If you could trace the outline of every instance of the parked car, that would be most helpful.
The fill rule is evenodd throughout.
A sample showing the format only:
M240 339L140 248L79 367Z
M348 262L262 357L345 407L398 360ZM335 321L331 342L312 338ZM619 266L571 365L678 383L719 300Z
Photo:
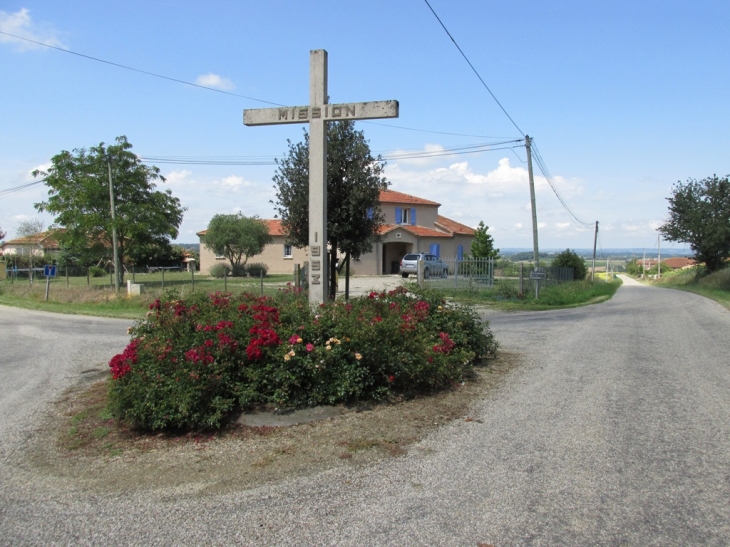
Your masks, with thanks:
M400 263L400 272L403 278L407 278L411 274L417 275L418 267L418 260L424 260L424 278L435 277L448 277L448 265L435 255L426 253L409 253L404 256Z

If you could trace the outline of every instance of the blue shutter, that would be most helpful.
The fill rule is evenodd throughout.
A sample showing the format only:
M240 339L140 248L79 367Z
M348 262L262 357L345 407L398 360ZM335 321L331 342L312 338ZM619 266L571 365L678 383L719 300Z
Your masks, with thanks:
M411 208L411 215L410 224L412 225L416 225L416 210L415 208Z
M396 207L395 210L395 224L401 224L402 222L402 211L400 207Z
M440 257L440 244L436 243L432 243L431 245L430 243L430 254L432 254L438 257Z
M463 245L458 245L457 250L457 257L460 262L463 258Z
M373 217L373 208L368 208L367 211L367 217L368 219L372 219Z

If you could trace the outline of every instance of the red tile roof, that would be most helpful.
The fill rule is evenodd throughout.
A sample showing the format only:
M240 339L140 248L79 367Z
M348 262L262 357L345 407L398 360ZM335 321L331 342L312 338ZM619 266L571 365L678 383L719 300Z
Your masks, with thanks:
M262 219L267 224L270 236L285 236L287 235L282 226L282 221L278 219ZM197 232L196 235L200 237L205 235L208 229Z
M419 205L434 206L438 207L442 204L407 194L390 190L381 190L379 199L380 203L401 204L408 204Z
M438 215L436 225L443 228L448 231L455 234L464 235L468 235L473 236L475 233L475 229L440 215Z
M690 258L682 257L674 257L663 260L662 263L669 267L674 268L682 268L690 266L693 266L697 264L695 260Z
M452 237L452 234L420 226L408 225L403 224L401 225L382 225L378 233L381 235L388 233L398 228L401 228L419 237L440 237L447 238Z
M32 235L14 239L5 242L3 246L20 246L24 245L31 246L39 246L47 250L59 249L59 244L55 236L57 230L49 230L44 232L40 232Z

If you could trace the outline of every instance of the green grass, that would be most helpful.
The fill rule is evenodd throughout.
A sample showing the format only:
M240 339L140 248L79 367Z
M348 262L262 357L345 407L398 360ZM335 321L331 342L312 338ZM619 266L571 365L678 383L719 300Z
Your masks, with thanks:
M652 285L692 292L713 300L730 310L730 269L729 267L709 275L702 275L702 271L695 268L680 270L675 270L659 279L650 281Z
M136 274L134 281L145 285L145 294L138 296L126 296L126 285L120 289L120 296L116 295L107 278L65 277L59 277L52 280L49 290L49 301L45 300L46 283L44 278L39 278L31 284L28 279L0 281L0 304L28 309L61 313L136 319L143 317L152 301L163 295L162 276L159 272L154 274ZM205 276L195 276L194 291L209 292L224 291L237 293L244 292L261 293L261 281L257 278L233 278L226 281ZM185 272L165 273L164 290L175 289L183 296L190 293L193 289L190 274ZM264 278L263 295L273 295L293 279L291 275L270 275ZM125 279L132 279L131 275Z
M483 305L507 311L534 310L544 310L575 307L602 302L611 298L622 283L618 281L609 282L601 281L574 281L548 287L541 290L539 298L535 299L534 292L525 293L521 299L517 294L515 289L510 287L497 285L494 289L484 289L477 291L471 291L447 289L443 290L444 294L451 299L459 302Z

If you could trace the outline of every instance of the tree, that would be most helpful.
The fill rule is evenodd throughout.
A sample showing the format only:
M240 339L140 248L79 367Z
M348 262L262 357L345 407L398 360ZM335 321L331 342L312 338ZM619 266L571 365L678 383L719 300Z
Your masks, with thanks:
M35 204L37 211L47 211L55 215L54 224L66 229L58 232L58 240L62 247L85 248L101 243L111 256L113 247L112 226L116 227L120 262L124 263L126 253L136 246L153 244L164 245L177 236L184 210L178 198L173 197L170 190L158 191L154 182L158 179L165 181L156 166L148 167L131 151L132 146L124 135L116 138L116 144L107 146L103 142L89 149L76 149L72 152L62 151L51 159L52 164L47 172L35 170L33 176L43 176L49 193L47 201ZM110 162L115 200L116 221L112 223L109 186L109 164ZM118 272L121 280L124 273Z
M0 226L0 241L4 240L5 236L6 238L6 233L2 231L2 229Z
M673 186L672 197L666 198L669 202L669 218L658 230L666 240L688 243L693 251L695 260L705 263L707 273L722 269L730 253L730 186L729 175L721 179L714 175L699 181L689 178L684 185L680 180Z
M587 270L583 258L573 251L568 249L558 254L553 260L551 266L555 267L572 268L574 273L572 278L575 280L582 280L586 278Z
M29 220L20 222L16 231L16 237L21 238L31 236L39 233L44 231L44 223L40 218L35 220Z
M494 242L492 236L487 233L489 228L481 220L475 232L475 238L471 244L471 253L474 258L499 258L499 249L494 249Z
M269 233L267 224L257 217L247 217L239 214L219 214L214 216L210 222L203 240L204 246L219 255L225 256L230 262L234 273L239 272L250 257L261 253L266 245L272 242L272 238Z
M379 204L380 191L386 189L389 183L383 175L385 164L380 155L374 158L362 131L357 131L352 120L328 123L327 138L327 241L331 250L329 270L332 296L336 293L335 274L337 259L337 250L349 257L357 258L371 251L378 236L378 229L386 221ZM309 216L308 211L309 189L309 137L305 129L303 142L295 144L288 141L289 150L283 159L277 160L278 168L273 179L276 191L275 207L284 229L289 235L289 241L295 246L301 248L309 245Z

